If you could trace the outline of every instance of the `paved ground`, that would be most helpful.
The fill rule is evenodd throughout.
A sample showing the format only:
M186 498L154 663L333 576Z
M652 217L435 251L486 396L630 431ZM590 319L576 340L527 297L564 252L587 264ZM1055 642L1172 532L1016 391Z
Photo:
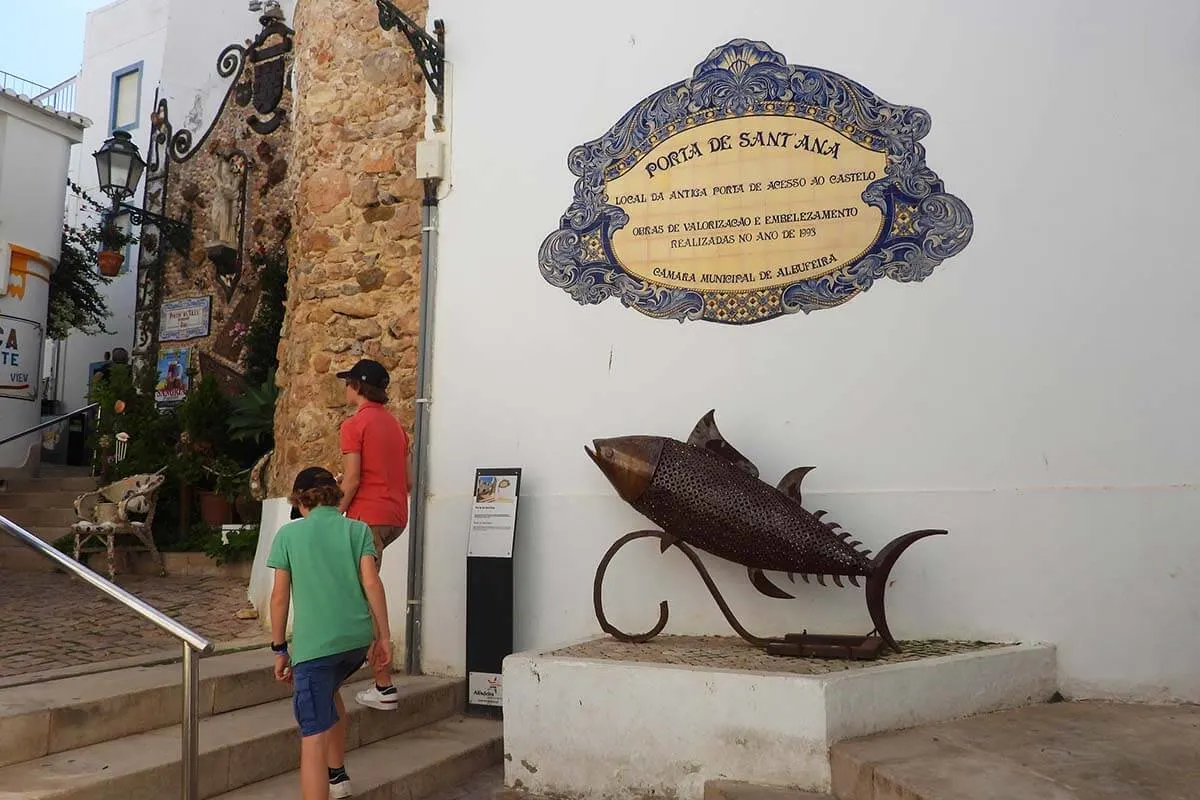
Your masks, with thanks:
M88 585L58 573L13 572L0 570L0 679L89 664L159 654L178 647L175 639L113 601L107 600ZM264 642L266 637L257 620L246 621L235 618L236 612L247 607L245 581L218 577L150 577L118 574L118 583L126 590L217 643L241 642L247 644Z
M1193 706L1151 706L1081 702L1048 704L881 735L835 745L832 756L835 789L858 800L902 798L920 800L1195 800L1200 794L1200 708Z
M493 800L495 793L503 788L503 766L497 765L477 774L464 783L458 785L431 795L425 800Z
M874 661L854 661L770 656L736 636L675 636L663 635L645 643L626 643L607 637L600 638L554 651L553 656L683 665L721 669L818 674L943 656L1007 645L981 642L941 641L901 641L902 653L886 652Z

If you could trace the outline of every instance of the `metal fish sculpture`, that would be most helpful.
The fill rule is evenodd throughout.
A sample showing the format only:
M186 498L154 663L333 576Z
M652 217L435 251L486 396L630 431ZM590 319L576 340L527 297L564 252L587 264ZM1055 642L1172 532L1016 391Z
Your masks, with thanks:
M721 437L711 410L696 426L686 444L668 437L630 436L595 440L587 453L626 502L661 527L661 551L681 542L748 568L749 579L758 591L772 598L787 599L794 597L768 580L764 571L786 572L791 581L797 573L808 583L811 574L824 586L827 575L840 587L844 578L859 587L858 578L865 578L867 606L877 634L889 647L900 650L887 625L884 598L891 570L899 557L913 543L927 536L945 534L945 530L919 530L898 537L874 555L836 523L824 521L825 511L810 512L802 506L801 482L814 467L799 467L786 474L776 488L760 480L757 467ZM697 558L691 557L727 617L744 637L753 638L737 625ZM661 620L653 635L665 625L665 604L661 604Z

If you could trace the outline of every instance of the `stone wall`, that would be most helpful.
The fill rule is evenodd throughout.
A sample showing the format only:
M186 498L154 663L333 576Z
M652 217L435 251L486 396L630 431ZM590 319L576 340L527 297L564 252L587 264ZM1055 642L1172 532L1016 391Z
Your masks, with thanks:
M405 37L398 31L382 31L374 3L339 0L299 0L296 11L296 97L291 159L296 178L288 289L288 306L279 353L278 380L281 390L275 421L276 452L271 462L270 495L285 495L297 470L315 463L340 472L337 426L352 411L345 403L343 386L333 375L365 355L385 365L392 376L389 405L411 432L417 356L421 184L414 175L415 148L424 131L425 83ZM420 24L425 24L426 0L402 0L396 4Z

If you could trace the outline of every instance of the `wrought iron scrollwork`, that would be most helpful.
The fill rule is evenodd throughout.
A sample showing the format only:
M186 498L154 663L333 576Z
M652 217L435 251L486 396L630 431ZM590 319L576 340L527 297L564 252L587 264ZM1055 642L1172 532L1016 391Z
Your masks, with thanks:
M408 40L428 85L436 98L436 112L433 118L433 123L436 130L442 131L444 112L445 70L445 28L443 20L435 20L434 25L434 36L429 34L389 0L376 0L381 28L387 32L398 27Z
M119 207L119 213L128 214L131 223L136 226L152 225L158 229L177 252L185 257L189 254L192 235L192 210L188 209L186 216L183 220L177 220L123 203Z
M602 592L603 582L609 563L619 550L629 543L638 539L652 537L660 539L662 552L675 546L687 557L699 574L729 625L746 641L757 647L766 647L771 643L784 641L780 639L757 636L749 632L738 620L723 597L705 566L693 548L661 531L653 530L643 530L627 534L616 541L605 554L596 571L593 588L594 609L602 630L620 641L642 643L651 640L665 629L669 618L669 603L664 600L659 602L659 620L649 631L638 634L625 633L610 623L603 610Z

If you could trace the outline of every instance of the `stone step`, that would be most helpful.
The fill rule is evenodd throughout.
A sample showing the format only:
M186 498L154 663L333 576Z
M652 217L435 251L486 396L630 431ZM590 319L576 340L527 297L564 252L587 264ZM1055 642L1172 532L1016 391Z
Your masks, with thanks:
M356 800L420 800L440 790L452 787L476 773L501 762L503 755L502 722L486 719L456 716L347 753L346 764ZM218 800L275 800L279 797L299 797L298 773L292 772L220 795Z
M1079 798L1158 798L1162 800L1200 797L1200 774L1196 768L1196 753L1200 748L1200 707L1088 702L1060 702L989 714L837 743L830 750L833 791L838 800L1075 800Z
M97 489L97 479L81 475L79 476L56 476L32 478L28 477L11 477L6 480L6 493L43 492L70 492L76 495Z
M727 780L711 780L704 783L703 800L832 800L832 795L804 791L782 787L768 786L751 783Z
M0 529L0 570L19 572L51 572L59 567ZM9 517L14 522L45 541L51 543L71 533L70 527L56 526L26 526L19 518ZM0 516L9 516L6 512L0 511Z
M30 526L20 519L18 515L11 516L0 513L0 516L5 516L13 522L47 542L54 542L72 532L70 526L54 525L48 526L44 525ZM26 546L7 534L0 534L0 547L18 547L25 548Z
M69 505L31 505L23 508L11 509L11 513L3 514L29 530L34 531L44 528L69 528L77 519L73 506Z
M25 800L119 800L178 796L181 764L180 727L176 725L69 750L0 768L0 799ZM296 770L299 762L299 736L290 698L206 717L200 723L200 797L208 798ZM371 684L366 682L346 686L342 692L349 722L347 750L358 748L443 720L461 711L466 694L462 680L398 676L396 682L400 696L398 711L382 712L361 707L353 700L354 692ZM390 748L393 761L401 757L396 748Z
M38 477L72 476L92 477L92 468L85 466L71 466L63 464L57 464L42 462L38 467Z
M0 542L0 570L14 572L52 572L59 568L48 559L28 548L11 540L4 534L0 532L0 538L7 541Z
M66 508L73 509L74 502L83 492L71 490L59 490L33 491L24 490L20 491L0 491L0 513L10 516L7 511L11 510L17 513L21 510L43 508Z
M178 723L181 718L182 690L179 662L81 676L0 690L0 767ZM291 688L274 679L270 655L263 648L201 659L200 666L200 714L204 717L287 698Z

